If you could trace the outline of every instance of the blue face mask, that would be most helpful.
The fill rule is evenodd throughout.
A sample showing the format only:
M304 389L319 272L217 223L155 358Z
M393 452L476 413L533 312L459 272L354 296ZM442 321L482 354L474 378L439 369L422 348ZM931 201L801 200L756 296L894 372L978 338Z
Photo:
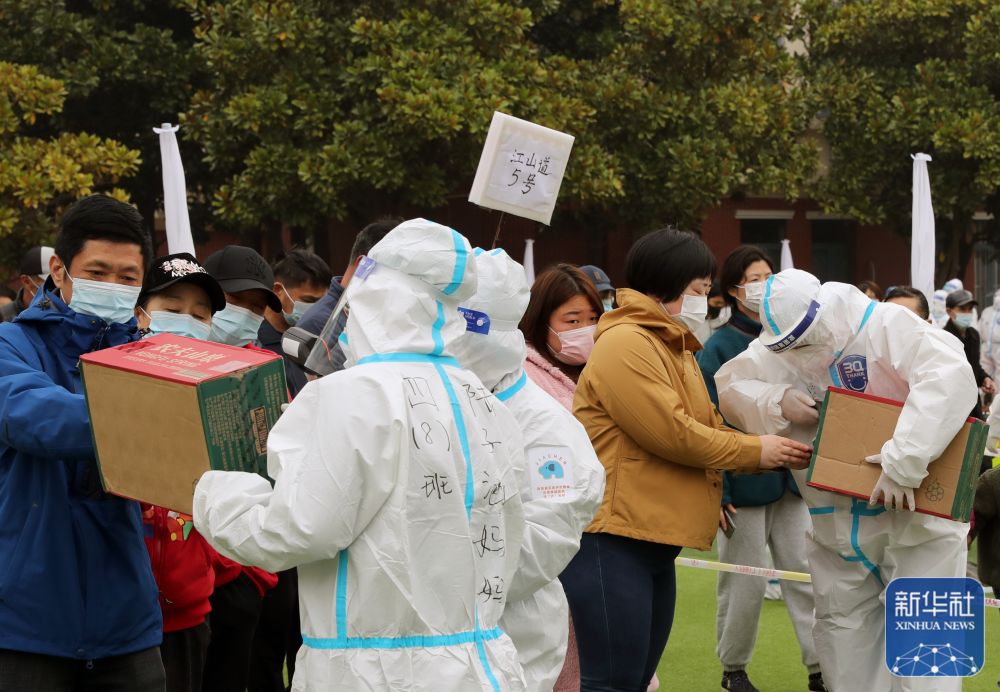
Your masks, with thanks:
M65 274L72 284L72 294L69 306L77 313L97 317L109 323L128 323L134 316L134 308L142 287L81 279L75 279L69 275L67 270Z
M293 309L291 313L289 313L282 311L282 315L289 326L295 326L300 320L303 315L313 304L300 301L295 301L283 286L282 290L286 296L293 304Z
M257 339L259 329L263 321L263 317L257 315L251 311L228 303L226 308L214 315L209 339L214 342L243 347Z
M974 315L971 313L957 313L954 318L955 323L961 328L966 329L972 326L974 321Z
M605 312L609 312L613 309L614 303L614 298L608 298L602 300L603 307Z
M192 315L153 310L150 314L149 331L154 334L167 333L195 339L208 340L211 332L211 324L197 320Z

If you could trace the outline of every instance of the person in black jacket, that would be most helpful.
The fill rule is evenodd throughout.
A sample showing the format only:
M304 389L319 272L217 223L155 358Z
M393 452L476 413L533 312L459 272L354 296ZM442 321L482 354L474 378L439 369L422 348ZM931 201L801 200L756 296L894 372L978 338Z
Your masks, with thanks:
M952 292L946 298L946 308L949 319L943 329L957 337L963 344L967 359L973 370L977 384L983 392L992 395L996 394L997 390L994 382L984 370L980 362L980 352L981 342L979 333L973 325L974 321L973 309L978 306L972 293L964 289ZM984 419L983 412L978 402L972 414L976 418Z

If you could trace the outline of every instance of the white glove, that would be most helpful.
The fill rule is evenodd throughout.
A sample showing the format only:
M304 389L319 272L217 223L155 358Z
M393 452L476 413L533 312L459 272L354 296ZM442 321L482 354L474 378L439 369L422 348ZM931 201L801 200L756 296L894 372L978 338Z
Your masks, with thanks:
M287 410L290 405L290 403L282 403L280 406L280 412L283 413Z
M901 486L888 476L883 470L869 500L869 506L875 506L881 498L886 510L904 510L904 499L906 503L905 507L911 511L915 511L914 489L909 487ZM864 458L866 462L881 465L881 453Z
M813 425L818 422L819 414L815 406L815 401L808 395L794 388L789 388L782 398L780 404L782 415L789 423L804 425Z

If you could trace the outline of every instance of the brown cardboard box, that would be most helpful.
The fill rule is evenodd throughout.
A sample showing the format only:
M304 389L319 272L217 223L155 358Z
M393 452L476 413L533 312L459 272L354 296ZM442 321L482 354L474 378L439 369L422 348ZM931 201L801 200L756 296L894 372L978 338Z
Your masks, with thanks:
M211 469L256 472L266 476L266 437L280 414L280 406L288 400L282 359L272 352L230 346L165 334L83 356L81 368L101 478L105 491L191 515L194 487L203 473Z
M813 457L807 475L808 486L865 499L869 498L880 476L881 466L864 462L865 457L879 453L884 443L892 438L903 403L832 387L827 393L823 404ZM929 464L927 475L915 493L916 511L961 521L968 521L972 509L976 485L989 427L970 418L940 457Z

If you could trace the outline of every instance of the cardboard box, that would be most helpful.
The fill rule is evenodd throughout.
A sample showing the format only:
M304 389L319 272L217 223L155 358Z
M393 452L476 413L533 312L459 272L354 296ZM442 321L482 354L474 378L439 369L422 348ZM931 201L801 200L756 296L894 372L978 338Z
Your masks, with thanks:
M229 470L255 472L266 476L266 442L268 433L280 414L280 405L288 401L283 362L276 354L256 349L246 349L164 334L82 356L81 368L101 478L105 491L191 514L194 486L206 470Z
M865 457L879 453L884 443L892 438L903 403L831 387L827 392L822 408L814 452L807 475L807 484L812 487L868 500L881 473L880 466L864 462ZM915 493L916 511L965 522L969 520L982 458L988 434L988 425L970 418L940 457L929 464L927 475Z

